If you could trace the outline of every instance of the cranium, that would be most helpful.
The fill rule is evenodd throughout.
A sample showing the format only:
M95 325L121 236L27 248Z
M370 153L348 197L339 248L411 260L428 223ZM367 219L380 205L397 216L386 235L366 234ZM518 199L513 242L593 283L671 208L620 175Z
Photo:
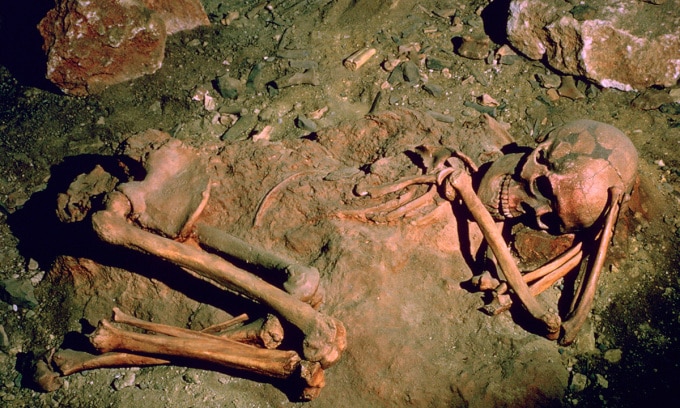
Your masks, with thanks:
M624 134L613 126L590 120L578 120L559 127L551 131L546 140L529 153L506 154L491 165L481 180L478 194L495 219L501 220L523 216L532 217L538 228L561 233L572 232L590 227L601 217L607 206L609 198L608 189L618 187L625 192L630 192L635 179L638 156L633 144Z

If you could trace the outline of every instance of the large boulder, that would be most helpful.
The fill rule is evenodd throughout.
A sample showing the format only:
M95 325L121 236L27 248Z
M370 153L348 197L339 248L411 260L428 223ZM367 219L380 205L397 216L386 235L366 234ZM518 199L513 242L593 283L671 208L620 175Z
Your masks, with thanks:
M58 0L55 8L49 11L37 27L44 39L43 47L47 54L47 78L67 94L81 96L97 93L111 85L131 80L156 71L162 66L167 35L210 23L199 0L115 0L111 1L97 0Z
M680 77L680 28L677 11L678 1L674 0L656 4L634 0L613 1L607 0L597 0L577 5L561 0L513 0L510 4L507 26L508 39L512 46L530 58L538 60L543 59L553 68L565 74L583 76L604 87L613 88L627 91L638 90L653 86L669 87L675 85Z

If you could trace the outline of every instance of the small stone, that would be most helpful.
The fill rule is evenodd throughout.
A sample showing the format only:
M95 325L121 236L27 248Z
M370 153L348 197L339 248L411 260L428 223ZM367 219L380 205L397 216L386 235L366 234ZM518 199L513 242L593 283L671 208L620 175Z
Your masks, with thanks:
M456 49L456 53L466 58L478 60L482 60L486 58L490 50L490 44L491 42L489 37L485 35L467 35L465 36L454 38L454 43L457 43Z
M183 375L182 378L186 383L191 384L200 384L201 382L199 376L199 375L196 371L190 370Z
M578 373L574 373L571 379L570 385L569 387L571 391L576 392L582 392L586 387L588 383L588 378L584 374Z
M653 89L649 89L642 93L631 102L631 107L642 110L652 110L659 109L662 105L674 102L669 93L662 91Z
M622 350L620 349L611 349L604 352L604 359L608 362L614 364L618 363L621 361L622 357Z
M434 58L428 57L425 62L427 70L428 69L430 69L435 71L439 71L443 70L446 66L445 63L439 60Z
M112 384L112 387L117 391L122 390L120 389L131 387L135 385L136 375L134 372L128 372L122 376L115 379Z
M417 84L420 80L420 74L418 66L412 61L406 61L401 64L403 75L404 80L412 84Z
M305 116L305 115L301 114L296 118L295 124L298 128L311 132L313 132L317 130L317 125L313 120L309 119Z
M542 74L538 73L540 74L536 74L536 78L541 86L548 89L557 88L561 85L562 81L561 77L557 75L551 74Z
M562 78L561 86L557 89L560 96L566 97L573 100L584 99L585 95L577 88L574 78L571 76L566 76Z
M607 389L608 387L608 381L604 376L600 374L596 374L596 381L598 385L602 388Z
M223 75L215 79L215 87L221 96L226 99L230 99L234 100L238 98L239 93L239 89L241 85L240 81L227 75Z
M33 286L29 280L8 279L0 281L0 299L1 299L10 304L30 308L35 308L39 304L34 294L34 290Z
M442 87L438 85L434 84L425 84L424 86L423 84L423 89L431 95L436 98L438 98L442 96L444 92Z
M676 115L680 114L680 103L674 102L670 103L668 103L664 104L659 107L659 110L663 113L674 115Z
M546 93L548 97L548 98L551 102L555 102L560 99L560 96L557 90L553 88L546 90Z
M671 98L674 102L680 102L680 88L674 88L669 91L669 94Z
M4 352L8 352L10 345L9 338L5 330L3 325L0 325L0 350Z
M38 270L39 266L38 262L35 259L31 258L28 263L28 270L30 271L34 271Z

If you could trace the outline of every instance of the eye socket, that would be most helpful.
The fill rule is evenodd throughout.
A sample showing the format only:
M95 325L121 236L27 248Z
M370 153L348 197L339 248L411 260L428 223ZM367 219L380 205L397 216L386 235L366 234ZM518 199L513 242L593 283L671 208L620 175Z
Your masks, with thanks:
M545 176L538 176L534 181L534 185L536 193L537 192L542 196L552 201L554 198L554 193L549 179Z

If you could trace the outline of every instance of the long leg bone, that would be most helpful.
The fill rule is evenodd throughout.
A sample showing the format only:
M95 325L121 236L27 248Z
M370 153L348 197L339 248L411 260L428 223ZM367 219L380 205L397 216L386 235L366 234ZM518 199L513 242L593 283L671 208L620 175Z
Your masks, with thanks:
M563 334L560 343L564 345L568 345L572 343L586 319L592 307L598 281L608 250L624 195L618 188L610 188L609 193L610 204L606 217L597 253L592 265L592 268L586 279L582 289L578 291L575 296L575 306L571 311L567 319L562 325Z
M323 298L323 291L320 286L320 275L318 269L297 263L282 256L271 252L257 246L249 244L242 240L201 222L195 224L195 232L201 244L205 245L249 264L257 265L264 268L284 272L287 278L283 285L285 290L293 296L314 306L320 305Z
M278 378L287 378L299 367L300 357L293 351L263 349L224 339L213 339L201 336L195 338L177 337L161 335L154 335L131 332L115 328L107 320L102 320L90 339L93 346L102 353L114 351L121 351L131 353L139 353L163 357L175 357L204 362L247 371Z
M104 368L118 368L147 366L166 365L172 362L167 359L121 352L111 352L100 354L92 354L87 352L68 349L56 351L52 357L52 362L63 376L67 376L75 373L93 369Z
M136 251L154 255L195 272L209 282L215 283L219 286L226 286L245 296L270 307L279 315L300 329L305 336L303 352L307 360L320 362L323 368L328 367L337 362L346 345L345 329L340 321L320 313L307 304L300 301L284 291L239 268L217 256L169 239L158 236L135 227L125 219L130 212L130 204L123 194L115 192L109 195L108 209L93 214L92 220L94 229L101 239L111 244L123 246Z
M536 319L542 323L547 333L547 338L554 338L559 335L560 319L558 315L548 312L532 295L519 270L502 236L490 214L473 190L471 177L460 167L444 169L440 178L445 177L461 198L479 226L488 244L495 256L508 283L529 313Z

